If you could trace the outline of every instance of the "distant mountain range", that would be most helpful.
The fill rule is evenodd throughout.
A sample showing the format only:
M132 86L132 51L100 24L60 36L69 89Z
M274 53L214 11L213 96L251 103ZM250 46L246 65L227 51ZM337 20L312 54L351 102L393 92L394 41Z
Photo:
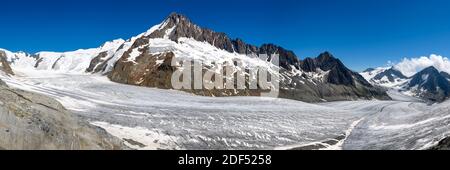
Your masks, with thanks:
M374 85L397 89L405 94L421 98L427 101L434 102L442 102L450 97L450 77L448 73L444 72L439 72L434 66L430 66L410 77L405 76L405 75L393 67L387 68L367 69L361 73L368 81Z

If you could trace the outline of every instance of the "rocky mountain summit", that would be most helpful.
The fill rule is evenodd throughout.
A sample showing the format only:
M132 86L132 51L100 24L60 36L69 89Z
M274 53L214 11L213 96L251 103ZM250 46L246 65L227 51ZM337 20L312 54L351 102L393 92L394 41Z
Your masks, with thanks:
M373 98L384 99L390 99L382 89L375 88L357 73L346 68L343 63L328 52L323 53L316 59L308 58L302 61L293 52L273 44L264 44L259 47L245 43L240 39L231 39L224 33L220 33L198 26L182 15L174 13L160 24L153 27L147 32L128 40L131 45L117 61L108 76L113 81L135 85L171 89L170 78L178 68L170 66L171 60L175 58L198 58L198 54L204 63L225 60L232 58L242 60L265 53L269 56L266 62L271 62L272 54L279 54L279 63L281 76L280 87L280 97L310 102L334 100L352 100L360 98L369 99ZM214 90L184 90L196 94L210 96L259 96L262 90L236 90L216 89ZM250 69L255 61L250 61L245 68L238 68L234 66L234 71L241 69ZM203 72L210 70L212 66L205 66ZM250 84L247 78L246 85ZM259 60L255 58L251 60Z
M206 42L212 45L217 48L227 51L231 53L235 53L247 55L256 54L256 55L263 54L274 54L276 53L280 55L280 66L288 70L290 65L296 65L300 62L297 57L292 51L286 50L279 46L272 44L264 44L259 47L247 43L240 39L231 39L224 33L215 32L209 29L201 27L195 24L189 19L185 16L177 13L171 13L163 23L158 30L156 30L147 36L149 39L158 38L168 38L173 41L177 42L181 38L191 38L197 41L202 42Z
M432 101L437 102L441 102L447 99L450 95L450 83L445 74L441 74L435 67L431 66L423 70L411 77L411 79L405 86L406 89L412 91L422 98Z

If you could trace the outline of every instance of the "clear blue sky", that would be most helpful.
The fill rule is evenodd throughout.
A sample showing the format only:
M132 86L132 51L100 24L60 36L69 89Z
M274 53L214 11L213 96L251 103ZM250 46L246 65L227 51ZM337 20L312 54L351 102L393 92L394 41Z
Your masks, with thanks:
M201 26L226 33L233 38L239 37L250 43L257 45L268 42L274 43L294 51L301 58L315 56L324 51L330 51L352 69L359 71L365 68L384 65L388 60L397 61L404 57L415 57L435 53L450 57L450 1L446 0L259 0L229 0L225 1L213 0L70 0L2 0L0 14L0 48L4 48L14 51L24 51L32 53L39 51L64 51L84 48L97 47L106 41L118 38L126 39L145 31L152 26L159 23L171 12L176 12L184 14Z

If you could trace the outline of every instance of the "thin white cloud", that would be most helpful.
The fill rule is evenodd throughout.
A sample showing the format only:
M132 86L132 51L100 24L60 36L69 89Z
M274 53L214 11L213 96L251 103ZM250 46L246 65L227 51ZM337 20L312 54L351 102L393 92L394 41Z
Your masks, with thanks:
M418 72L428 67L433 66L440 71L444 71L445 72L450 73L450 60L446 57L445 57L438 55L433 54L428 57L425 56L417 58L405 58L399 63L394 65L394 68L400 71L407 76L412 76Z

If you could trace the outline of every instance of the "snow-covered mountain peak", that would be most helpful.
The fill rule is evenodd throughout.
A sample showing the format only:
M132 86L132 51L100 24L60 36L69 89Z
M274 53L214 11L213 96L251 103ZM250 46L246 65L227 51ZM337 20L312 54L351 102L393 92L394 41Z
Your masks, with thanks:
M186 16L175 12L173 12L166 18L165 22L171 22L177 24L181 22L191 22Z
M412 92L416 96L424 98L431 101L435 101L440 102L446 100L450 95L450 83L447 78L445 74L441 74L435 67L431 66L419 72L413 76L411 78L408 83L403 86L403 89Z
M163 22L159 24L154 26L147 31L143 35L148 38L159 38L170 39L173 41L178 41L178 39L183 37L186 38L194 38L199 41L204 41L197 38L200 37L204 37L203 32L210 32L212 35L214 32L210 30L204 29L193 23L186 16L176 13L171 13Z
M389 69L391 67L379 67L375 68L369 68L360 73L360 75L362 75L366 80L370 82L370 80L376 76L377 75Z
M395 87L396 87L405 83L408 79L408 77L406 76L401 72L393 67L377 67L379 68L372 69L368 69L360 73L364 78L372 84L390 88Z
M117 40L109 41L105 43L100 47L99 46L99 51L107 51L112 49L116 49L120 47L124 42L125 44L125 40L123 39L115 39Z

